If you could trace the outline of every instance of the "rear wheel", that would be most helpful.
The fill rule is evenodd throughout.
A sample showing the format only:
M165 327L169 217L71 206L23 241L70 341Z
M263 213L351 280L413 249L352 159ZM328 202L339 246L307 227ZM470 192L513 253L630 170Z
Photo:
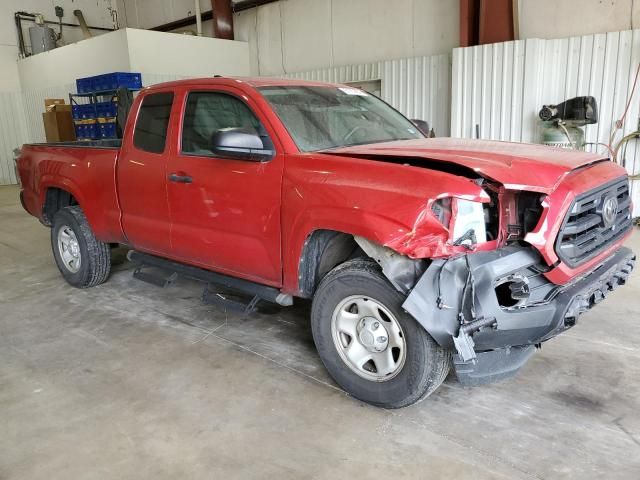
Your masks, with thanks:
M60 210L55 214L51 231L51 241L54 257L59 270L67 282L76 288L86 288L98 285L106 281L110 272L111 264L110 245L96 239L83 212L79 206L70 206Z
M311 318L314 341L325 367L340 386L353 396L370 404L387 408L397 408L407 406L424 399L442 383L448 373L451 360L450 353L439 346L423 328L401 308L404 298L388 281L375 263L367 260L355 259L344 263L335 268L323 279L314 297Z

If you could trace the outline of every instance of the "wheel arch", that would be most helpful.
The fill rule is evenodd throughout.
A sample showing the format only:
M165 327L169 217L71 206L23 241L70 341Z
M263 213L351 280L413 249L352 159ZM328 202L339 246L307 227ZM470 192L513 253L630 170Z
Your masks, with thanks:
M49 186L44 191L43 199L41 203L41 215L43 223L49 226L53 225L53 219L56 213L63 208L80 204L74 194L67 189L54 186Z
M99 199L99 194L94 193L98 198L86 197L81 188L68 178L56 179L51 179L45 178L40 182L39 195L39 214L41 222L47 226L51 226L53 221L53 216L61 209L70 206L76 205L80 207L84 214L92 230L98 239L108 241L111 236L107 223L110 220L105 217L105 212L100 203Z
M385 246L374 240L355 234L326 229L318 229L309 234L303 246L299 261L298 272L298 289L299 295L305 298L311 298L320 282L332 269L348 260L356 258L368 258L376 262L381 268L383 273L396 289L402 293L407 293L425 270L428 262L423 259L412 259Z
M298 267L298 285L299 295L304 298L311 298L322 278L336 266L357 254L359 248L352 234L328 229L318 229L311 232L305 240L299 260Z

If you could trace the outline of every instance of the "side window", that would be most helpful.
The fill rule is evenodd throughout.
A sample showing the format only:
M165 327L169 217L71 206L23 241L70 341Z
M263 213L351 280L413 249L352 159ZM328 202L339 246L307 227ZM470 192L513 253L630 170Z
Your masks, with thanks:
M165 149L166 138L173 97L173 93L169 92L146 95L143 100L138 115L134 132L133 145L143 151L154 153L162 153Z
M259 120L244 102L233 96L224 93L212 92L193 92L188 95L183 123L182 138L182 152L200 155L212 155L210 146L212 135L219 130L230 128L242 128L252 130L261 135L265 134Z

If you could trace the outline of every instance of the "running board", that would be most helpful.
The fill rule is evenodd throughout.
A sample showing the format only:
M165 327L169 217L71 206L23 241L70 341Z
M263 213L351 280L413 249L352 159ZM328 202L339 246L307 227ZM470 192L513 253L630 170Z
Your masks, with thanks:
M147 272L143 270L144 266L140 265L133 271L133 277L137 279L163 288L167 287L171 285L176 281L178 277L177 273L171 273L167 278L151 273Z
M225 309L236 311L245 315L249 315L257 311L257 306L261 299L258 295L254 296L247 302L240 301L229 298L229 294L213 291L210 288L210 284L207 284L204 288L202 296L202 302L209 305L213 305L221 307Z
M127 259L136 265L133 277L161 286L167 286L174 282L177 276L181 276L210 284L218 285L239 293L248 295L253 298L247 307L254 309L257 301L262 300L284 306L289 306L293 304L293 299L291 295L282 293L276 288L267 286L188 265L152 255L130 250L127 254ZM154 267L171 273L166 279L142 271L142 267ZM207 287L203 295L203 299L207 304L212 294Z

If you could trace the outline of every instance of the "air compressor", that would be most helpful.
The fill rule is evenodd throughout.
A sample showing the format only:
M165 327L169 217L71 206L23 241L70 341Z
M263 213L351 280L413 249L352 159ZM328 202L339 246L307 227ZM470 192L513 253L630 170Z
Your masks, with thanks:
M544 105L538 114L542 122L541 135L541 144L562 148L583 150L585 146L585 135L582 127L589 124L595 124L598 120L597 102L593 96L580 96L565 101L556 105Z

